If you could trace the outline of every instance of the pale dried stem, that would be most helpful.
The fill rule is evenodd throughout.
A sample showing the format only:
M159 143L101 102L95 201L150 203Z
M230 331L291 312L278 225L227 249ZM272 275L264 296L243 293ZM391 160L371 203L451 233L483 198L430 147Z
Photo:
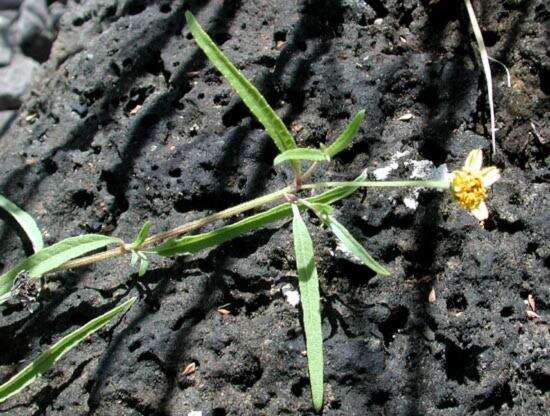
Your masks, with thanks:
M493 155L496 151L496 143L495 134L496 130L494 110L492 78L488 55L481 32L472 4L470 0L464 0L469 17L479 50L486 80L490 115L491 133L492 149Z
M314 162L302 176L301 178L302 182L304 182L306 181L310 178L317 168L319 164L318 162Z

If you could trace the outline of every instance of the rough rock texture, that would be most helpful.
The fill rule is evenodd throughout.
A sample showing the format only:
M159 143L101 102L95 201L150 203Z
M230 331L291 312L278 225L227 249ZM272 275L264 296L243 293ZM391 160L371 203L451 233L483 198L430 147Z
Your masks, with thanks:
M315 178L351 179L365 168L384 167L405 151L389 177L408 177L418 160L458 168L469 151L480 146L489 152L485 87L462 1L235 1L211 2L90 0L69 5L51 55L26 98L20 117L0 143L0 190L35 216L49 243L84 232L101 232L131 239L145 220L152 220L158 232L283 186L291 178L287 169L270 167L276 150L258 124L193 43L185 27L183 12L190 8L228 55L256 84L295 131L302 146L330 142L355 112L364 107L368 115L354 144ZM533 133L531 122L541 135L548 123L549 65L543 28L550 14L543 0L475 2L490 54L509 66L514 85L507 89L501 68L494 66L498 148L493 161L504 173L489 197L491 217L482 227L441 192L420 192L416 210L404 205L408 190L360 192L338 205L339 217L392 272L392 277L379 278L339 253L327 231L311 220L321 279L326 360L326 415L543 415L549 404L550 367L548 358L550 291L548 284L549 238L548 146ZM0 377L4 380L56 339L133 294L141 299L121 321L81 344L32 386L0 407L11 415L185 415L194 410L210 416L312 414L299 309L285 302L281 286L296 283L289 224L272 226L195 257L156 261L141 280L124 259L49 277L35 314L13 304L3 309L0 327ZM14 264L28 249L5 224L0 232L3 270ZM533 296L540 319L527 319L527 296ZM182 371L192 362L198 367L191 375ZM402 122L398 117L410 112L414 118ZM231 312L228 316L216 312L221 306ZM433 288L436 301L427 301Z
M10 21L7 16L0 15L0 67L8 65L11 59L13 53L11 47L9 43L9 35Z
M15 119L17 115L16 111L11 111L7 110L9 111L0 111L0 136L4 134L4 133Z
M17 44L25 54L40 62L47 60L49 56L52 43L54 36L54 24L46 0L26 0L21 4L19 17L14 31L14 35Z
M18 54L11 59L9 66L0 67L0 78L2 81L2 85L0 88L0 110L17 110L21 105L23 96L26 92L35 71L38 65L34 60L23 55Z
M46 0L29 0L21 1L5 0L0 3L0 138L9 127L14 119L13 114L3 110L17 110L21 105L22 96L27 92L33 76L37 70L38 66L37 61L42 62L48 59L59 21L66 8L66 1L53 2L49 8Z

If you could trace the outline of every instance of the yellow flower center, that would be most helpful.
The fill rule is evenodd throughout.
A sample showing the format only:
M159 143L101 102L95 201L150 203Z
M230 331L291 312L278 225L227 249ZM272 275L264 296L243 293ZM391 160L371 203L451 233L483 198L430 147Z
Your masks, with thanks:
M453 173L453 177L451 185L451 191L453 196L463 208L470 210L477 208L481 202L485 200L487 193L482 181L481 175L474 173L458 170Z

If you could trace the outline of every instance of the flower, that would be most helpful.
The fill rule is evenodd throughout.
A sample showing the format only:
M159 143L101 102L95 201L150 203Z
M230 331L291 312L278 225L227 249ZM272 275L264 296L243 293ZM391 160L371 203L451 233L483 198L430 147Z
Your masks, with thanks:
M482 168L482 151L478 148L469 153L463 168L452 172L450 178L450 189L453 196L460 206L466 209L479 220L482 221L488 218L488 210L485 201L487 194L487 188L496 182L500 177L499 169L493 166Z

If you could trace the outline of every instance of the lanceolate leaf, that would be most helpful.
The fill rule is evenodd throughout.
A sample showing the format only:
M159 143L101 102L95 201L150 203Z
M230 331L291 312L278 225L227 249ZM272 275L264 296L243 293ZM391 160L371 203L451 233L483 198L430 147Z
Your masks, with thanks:
M306 346L311 389L314 407L316 411L321 410L323 403L323 361L322 334L318 275L315 264L313 246L311 238L297 206L293 204L293 230L294 246L297 266L306 341Z
M280 152L295 148L296 146L294 139L282 121L260 93L230 61L223 53L206 33L190 12L185 12L188 27L197 43L207 56L212 63L223 75L239 95L243 101L265 128L270 137L273 139ZM293 165L298 166L296 162Z
M139 277L142 277L146 272L149 266L149 260L146 258L141 260L139 269L138 273Z
M0 207L13 217L21 227L28 237L31 242L34 252L36 252L42 249L44 245L42 235L34 219L26 212L2 195L0 195Z
M209 232L195 235L187 236L177 239L171 239L151 250L162 256L171 256L179 254L190 254L199 252L207 248L216 246L233 239L250 231L260 228L265 225L272 222L283 219L290 215L290 208L289 204L283 204L266 211L258 214L252 215L240 221Z
M132 251L131 254L131 259L130 264L132 267L139 263L138 274L139 277L141 277L145 274L147 270L149 265L149 261L145 254L143 252L137 251Z
M131 259L130 264L132 267L136 265L139 259L139 257L136 251L132 251L131 254Z
M138 274L140 278L141 277L145 274L149 266L149 261L145 254L138 252L138 255L140 259L140 265Z
M228 225L212 231L200 234L175 239L171 239L151 250L162 256L172 256L180 254L195 253L208 248L213 247L233 239L253 230L260 228L270 223L290 217L292 214L291 205L287 203L280 205L261 213L255 214L233 224ZM314 203L329 204L346 197L358 188L354 186L346 186L332 189L316 196L306 199L307 202ZM363 180L365 176L361 175L357 180Z
M132 244L135 248L139 248L143 243L148 236L149 234L152 223L150 221L146 221L140 230L136 238Z
M364 110L358 112L342 134L328 147L325 149L325 153L331 157L344 150L347 148L354 138L364 118L365 112Z
M330 216L328 220L331 230L347 250L355 256L365 265L377 273L384 275L388 275L391 273L370 256L363 247L349 232L344 226L337 221L334 217Z
M322 151L317 149L309 148L298 148L294 149L291 149L284 152L277 156L274 160L274 166L288 160L303 160L322 161L326 161L330 160L330 157Z
M104 314L90 321L85 325L65 336L48 349L42 353L31 363L5 383L0 386L0 402L2 402L20 391L37 379L56 363L60 358L86 338L104 326L116 316L130 308L137 298L132 298Z
M114 243L120 243L119 239L102 235L90 234L65 239L51 246L47 247L27 258L5 273L0 276L0 304L6 301L9 297L13 282L18 273L25 270L31 278L37 278L46 273L55 269L68 261L93 251Z
M329 216L334 212L334 208L331 205L322 203L312 203L314 204L309 204L308 208L312 208L315 212L316 214L320 216L323 220Z

